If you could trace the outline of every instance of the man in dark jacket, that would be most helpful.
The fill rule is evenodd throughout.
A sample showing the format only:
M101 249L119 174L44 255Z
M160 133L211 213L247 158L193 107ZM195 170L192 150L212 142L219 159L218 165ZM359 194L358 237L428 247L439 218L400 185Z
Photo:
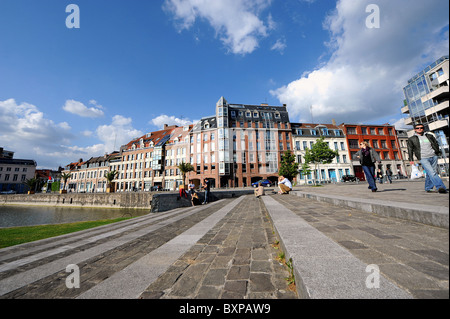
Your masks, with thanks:
M425 187L426 192L432 192L434 186L441 193L446 193L448 192L437 172L437 162L438 158L437 156L440 152L438 143L435 137L429 133L424 133L424 125L419 123L414 125L415 134L408 139L407 145L409 161L411 165L415 165L414 160L414 155L419 161L426 172Z

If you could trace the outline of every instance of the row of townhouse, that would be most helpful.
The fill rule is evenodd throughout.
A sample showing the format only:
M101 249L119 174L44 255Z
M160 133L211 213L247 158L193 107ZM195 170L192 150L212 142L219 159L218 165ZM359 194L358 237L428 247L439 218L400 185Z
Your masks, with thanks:
M77 192L81 193L88 192L106 192L107 182L105 177L107 172L111 171L110 163L119 156L120 152L115 152L99 157L93 157L86 161L80 159L76 162L68 164L64 169L62 173L70 174L71 176L65 184L61 180L61 188L65 188L68 192Z
M188 181L199 186L206 177L211 181L212 187L246 187L261 179L268 179L274 183L278 182L278 170L282 154L287 150L293 151L299 164L299 173L295 180L300 184L309 183L314 179L330 182L339 182L344 175L355 175L364 181L364 177L359 162L353 160L353 155L358 149L359 141L367 141L380 155L382 159L381 169L391 168L395 173L407 174L395 129L392 125L371 125L333 124L290 123L286 105L281 106L234 104L229 103L222 97L216 104L215 115L203 118L193 125L187 125L182 127L165 125L162 130L152 132L131 141L121 147L120 151L86 161L81 160L66 167L66 172L71 172L72 176L68 184L69 191L86 192L105 191L106 185L105 172L110 171L117 171L118 175L115 181L115 191L150 191L156 189L175 190L185 182L177 166L184 162L192 164L194 171L187 174ZM301 165L304 161L305 150L313 145L319 137L323 137L330 147L340 153L331 164L320 165L318 171L311 174L302 174Z
M292 123L293 151L300 166L298 180L299 184L311 184L315 180L330 182L337 182L341 181L344 175L354 175L361 180L366 180L360 162L355 159L355 154L359 149L359 142L366 141L379 155L382 160L381 164L377 164L377 168L380 168L384 173L389 167L394 175L403 176L408 175L407 162L403 160L403 155L407 153L402 148L406 149L406 139L402 140L403 144L400 144L395 127L388 124L380 125L341 124L337 126L333 119L333 124ZM307 149L312 147L316 140L322 136L330 148L338 152L338 156L329 164L320 164L317 172L313 172L308 174L304 174L300 164L305 163L304 157ZM314 169L314 165L310 165L310 169Z

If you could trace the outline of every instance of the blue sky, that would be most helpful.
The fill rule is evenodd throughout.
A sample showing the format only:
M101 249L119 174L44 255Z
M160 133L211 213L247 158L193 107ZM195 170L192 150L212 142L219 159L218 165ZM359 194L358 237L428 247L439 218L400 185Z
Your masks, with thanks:
M406 81L424 66L448 52L448 0L396 0L392 1L348 0L335 1L315 0L69 0L0 0L0 146L16 152L15 158L34 158L42 168L58 168L80 158L86 159L112 151L133 138L158 129L165 123L181 125L214 114L216 101L223 95L230 103L287 105L292 122L330 122L333 118L339 123L403 124L400 109L403 99L402 87L406 85ZM71 14L66 12L68 4L76 4L80 11L80 28L67 29L66 18ZM367 28L366 21L371 12L365 12L370 3L379 7L380 28Z

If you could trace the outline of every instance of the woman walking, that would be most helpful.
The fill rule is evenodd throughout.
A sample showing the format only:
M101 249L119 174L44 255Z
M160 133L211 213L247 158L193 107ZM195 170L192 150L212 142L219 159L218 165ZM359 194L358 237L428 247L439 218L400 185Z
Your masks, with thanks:
M367 142L360 142L361 149L354 155L359 160L364 172L367 180L369 184L369 189L376 193L377 189L375 179L375 164L377 161L381 164L381 159L377 152L370 147Z

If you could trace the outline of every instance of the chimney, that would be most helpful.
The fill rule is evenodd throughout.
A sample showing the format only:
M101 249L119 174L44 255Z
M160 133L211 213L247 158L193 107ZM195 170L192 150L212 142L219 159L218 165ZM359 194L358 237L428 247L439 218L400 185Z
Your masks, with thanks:
M168 125L166 124L165 123L163 129L167 129Z
M336 120L334 119L332 119L332 125L335 126L336 126Z

